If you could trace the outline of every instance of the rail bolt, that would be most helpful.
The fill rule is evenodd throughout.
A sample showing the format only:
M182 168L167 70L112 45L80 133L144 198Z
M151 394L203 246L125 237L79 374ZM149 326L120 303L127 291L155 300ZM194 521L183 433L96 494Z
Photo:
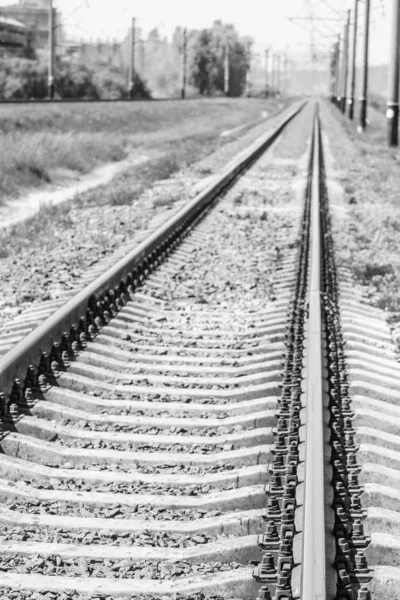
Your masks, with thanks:
M333 462L334 472L338 475L343 477L345 473L345 469L343 464L341 460L339 459L335 459Z
M362 519L357 519L354 521L353 528L353 538L365 537L364 530L364 526L361 520Z
M348 521L349 520L345 510L344 510L343 506L338 506L336 509L336 516L339 523L346 524Z
M262 586L259 591L258 593L257 600L271 600L271 594L269 588L266 586Z
M19 418L19 410L17 404L13 403L9 405L9 415L10 417L13 421Z
M339 457L342 457L343 455L343 448L341 443L339 440L335 440L332 445L335 452Z
M370 544L371 540L370 536L353 534L352 540L352 544L354 548L359 549L363 549L365 550L368 546Z
M344 481L339 480L335 480L335 490L337 494L341 496L345 496L347 493L347 491L343 482Z
M273 520L279 519L281 515L281 512L278 500L277 498L270 498L269 497L264 519L268 521Z
M289 576L289 570L284 570L278 574L276 588L274 600L292 600L292 594L290 589Z
M356 449L355 443L354 440L354 433L352 432L346 432L344 438L345 436L345 446L347 450L353 450L353 454Z
M291 570L293 565L292 548L291 543L287 540L281 542L278 553L278 562L277 566L278 574L278 583L279 581L279 573L289 573ZM286 580L288 580L290 576L286 575Z
M358 476L357 472L350 472L348 475L348 486L351 491L352 494L357 494L361 493L361 488L359 484Z
M272 474L270 480L270 490L274 489L275 488L281 488L282 486L282 479L280 475L278 474Z
M295 507L291 506L290 507L286 507L283 509L282 518L282 523L287 524L292 524L294 521L294 508Z
M342 405L342 412L347 412L351 413L351 402L349 397L342 397L341 403Z
M345 431L345 432L350 431L354 431L352 423L352 419L349 417L345 417L344 420L343 427Z
M32 388L26 388L24 395L25 404L28 408L32 408L34 404L34 397L33 393Z
M357 600L371 600L371 594L369 590L366 586L361 586L358 591L357 596Z
M60 365L58 361L54 360L51 363L51 369L53 377L58 378L60 375Z
M365 573L369 572L367 561L367 560L363 551L358 551L355 557L355 570L356 572Z
M272 472L282 474L284 474L285 470L284 463L284 459L283 455L279 454L277 454L274 458L273 464L272 467Z
M48 384L46 375L42 374L40 374L38 378L38 382L40 391L42 392L46 392L48 388Z
M342 585L346 587L351 585L350 577L348 572L345 568L341 568L338 572L338 577L339 581Z
M263 583L269 581L274 581L276 577L275 563L273 554L267 553L262 558L262 562L258 566L254 567L253 572L253 576L256 581Z
M287 422L285 418L279 418L278 421L277 425L277 429L280 430L286 431L287 429Z
M350 499L350 510L353 512L360 512L361 510L361 501L359 497L360 496L352 495Z
M63 366L66 368L70 366L70 359L67 350L63 350L61 354L61 358ZM77 343L75 342L74 342L75 344Z
M268 521L266 527L265 535L269 538L277 538L278 536L277 529L276 525L274 521Z
M347 467L350 468L348 467L352 468L357 467L357 460L356 455L354 452L350 452L347 457Z
M340 425L337 421L336 421L332 423L331 430L332 430L331 437L331 441L333 441L335 439L339 441L340 442L341 441L343 437L342 432Z

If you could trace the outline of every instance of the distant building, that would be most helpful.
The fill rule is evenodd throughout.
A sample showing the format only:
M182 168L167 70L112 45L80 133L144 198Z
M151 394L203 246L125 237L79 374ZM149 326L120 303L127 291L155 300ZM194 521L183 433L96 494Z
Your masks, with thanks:
M15 19L21 22L27 26L31 33L32 44L35 50L39 50L48 48L49 34L49 8L50 4L49 0L19 0L19 3L11 4L6 6L0 7L0 15L4 17ZM60 28L61 22L58 12L54 8L55 16L55 35L56 43L61 37L61 32Z

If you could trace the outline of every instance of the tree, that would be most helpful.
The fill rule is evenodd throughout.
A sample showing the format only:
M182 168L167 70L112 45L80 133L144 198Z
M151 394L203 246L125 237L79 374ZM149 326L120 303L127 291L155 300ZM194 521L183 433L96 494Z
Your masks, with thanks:
M94 68L78 62L63 61L59 59L57 63L55 82L56 97L60 99L119 99L127 97L127 90L125 74L121 70L111 67ZM15 100L46 99L48 94L47 83L47 61L35 61L22 58L10 58L0 61L0 100ZM150 93L141 78L136 73L135 84L137 98L150 99Z
M229 47L229 96L240 96L244 91L246 83L246 75L248 64L247 48L249 44L249 38L240 38L233 25L224 24L220 21L215 21L211 29L204 29L198 32L191 32L191 38L192 54L190 64L190 81L197 88L201 95L207 94L224 93L224 59L226 48Z

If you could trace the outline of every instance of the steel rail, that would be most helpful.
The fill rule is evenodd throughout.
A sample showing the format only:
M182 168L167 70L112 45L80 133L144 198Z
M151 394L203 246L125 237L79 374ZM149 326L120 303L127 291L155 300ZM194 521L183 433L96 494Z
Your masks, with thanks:
M24 380L30 366L37 367L44 353L49 354L55 343L59 343L61 339L80 323L102 298L122 285L132 276L132 272L144 264L167 245L173 237L182 234L190 220L194 219L215 200L217 196L233 182L237 176L251 165L277 138L292 119L302 110L307 102L301 102L283 118L275 128L262 135L249 147L243 151L220 172L208 186L152 234L116 264L70 300L29 334L11 350L0 359L0 392L8 397L16 380Z
M321 294L321 272L320 173L320 127L318 114L316 109L314 128L313 163L311 197L311 237L310 260L310 278L308 304L308 320L306 338L306 375L305 379L306 421L304 498L303 557L301 583L301 600L325 600L327 595L326 588L325 506L324 475L324 422L323 387L323 340Z

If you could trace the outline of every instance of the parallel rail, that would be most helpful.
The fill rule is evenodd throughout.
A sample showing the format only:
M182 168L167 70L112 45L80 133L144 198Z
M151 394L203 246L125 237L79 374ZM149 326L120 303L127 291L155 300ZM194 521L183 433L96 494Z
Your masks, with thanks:
M323 321L321 299L321 279L322 261L320 236L321 232L320 217L320 125L318 115L316 112L314 127L313 160L311 195L311 220L310 277L308 303L308 320L306 333L305 396L306 423L304 501L303 552L301 598L312 600L326 600L325 494L324 489L325 480L324 431L324 379L326 372L324 374Z
M318 110L315 117L313 170L311 192L311 229L309 301L308 325L306 329L305 398L306 424L302 574L300 599L323 600L334 598L338 600L370 600L369 584L372 576L364 553L370 541L363 531L362 521L365 517L361 504L362 489L358 481L359 468L356 456L357 447L354 442L353 414L351 404L339 308L339 295L334 248L331 231L321 127Z

